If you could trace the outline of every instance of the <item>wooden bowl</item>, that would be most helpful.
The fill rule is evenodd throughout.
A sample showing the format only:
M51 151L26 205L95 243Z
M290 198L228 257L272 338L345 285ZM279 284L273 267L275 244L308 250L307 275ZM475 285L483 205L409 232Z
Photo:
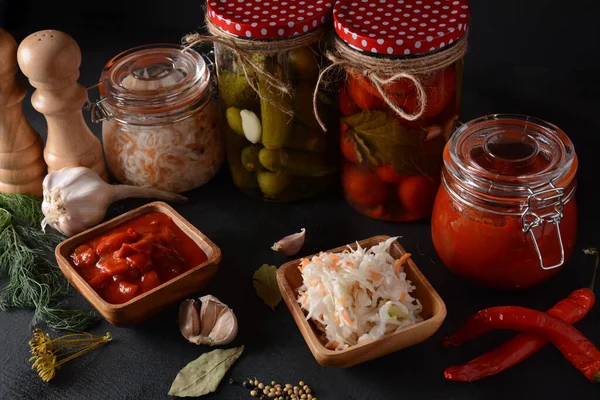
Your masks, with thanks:
M302 277L298 267L301 263L299 259L283 264L277 272L277 280L282 296L312 353L318 363L324 366L346 368L405 348L420 343L434 334L442 324L446 316L446 306L438 294L410 258L405 269L408 278L416 288L410 295L419 299L423 307L422 316L425 320L414 325L406 327L377 339L352 346L346 349L337 351L327 349L319 338L316 328L312 322L306 320L306 316L297 301L297 288L302 285ZM362 248L369 248L390 238L382 235L369 238L358 242ZM396 259L406 252L396 240L390 248L390 254ZM327 251L330 252L340 252L348 247L344 246ZM356 242L349 247L356 249Z
M97 226L72 237L59 244L55 251L56 259L61 270L68 280L93 306L109 323L118 326L131 326L141 323L171 304L178 302L199 291L209 282L218 270L221 259L221 250L211 241L170 206L162 202L153 202L137 208ZM194 241L207 254L207 260L203 263L164 283L149 291L137 296L125 303L119 304L108 303L90 286L76 270L70 259L70 254L76 247L92 238L102 235L106 231L131 219L149 212L158 212L168 215L180 229Z

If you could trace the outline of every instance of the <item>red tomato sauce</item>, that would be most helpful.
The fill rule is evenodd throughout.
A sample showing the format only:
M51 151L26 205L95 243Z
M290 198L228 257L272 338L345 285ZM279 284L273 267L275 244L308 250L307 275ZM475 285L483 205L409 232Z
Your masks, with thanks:
M109 303L121 304L170 280L207 260L207 256L194 241L190 238L165 214L158 212L150 212L134 218L77 247L71 254L71 260L79 274Z
M446 266L459 276L491 288L502 289L522 289L536 285L556 274L562 267L549 270L542 269L530 234L522 231L521 217L515 216L505 216L481 211L454 200L442 186L437 196L432 218L432 237L434 246L439 256ZM560 261L560 248L555 225L547 223L533 229L545 265L554 265ZM563 218L560 224L560 232L564 244L565 260L571 255L575 243L577 224L577 209L574 196L564 205Z

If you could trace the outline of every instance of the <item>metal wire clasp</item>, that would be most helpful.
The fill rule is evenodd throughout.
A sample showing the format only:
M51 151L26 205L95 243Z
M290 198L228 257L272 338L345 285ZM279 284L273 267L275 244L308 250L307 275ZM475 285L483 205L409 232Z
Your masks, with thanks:
M106 110L106 108L101 104L109 98L107 97L103 97L96 101L89 101L89 96L83 108L90 111L90 118L93 123L98 123L112 118L112 114ZM97 87L100 86L100 83L94 85L87 88L88 92Z
M551 182L548 183L551 188L534 191L528 188L529 194L527 201L526 207L521 216L522 227L523 233L529 233L535 248L542 270L551 270L559 267L563 265L565 260L565 256L564 247L560 230L560 223L563 217L564 201L563 203L564 189L558 188ZM543 257L533 231L534 228L545 223L551 223L555 225L561 254L560 262L554 265L548 266L544 266ZM536 209L532 206L533 200L547 202L553 200L557 201L553 207L555 211L540 215L531 209Z

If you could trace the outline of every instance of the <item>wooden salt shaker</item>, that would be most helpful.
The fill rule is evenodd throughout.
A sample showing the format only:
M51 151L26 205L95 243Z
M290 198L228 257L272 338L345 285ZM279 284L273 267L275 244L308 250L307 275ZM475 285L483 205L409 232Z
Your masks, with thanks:
M23 73L28 77L31 84L37 89L32 96L32 106L46 117L48 128L48 135L44 155L50 173L65 167L84 166L96 171L104 180L108 179L102 154L102 147L99 141L90 130L82 116L82 108L87 99L87 90L78 82L81 53L80 48L74 39L65 33L54 30L44 30L32 34L23 40L18 49L18 63Z
M7 31L0 29L0 192L7 193L27 193L40 197L42 193L42 182L46 173L46 165L43 159L43 144L40 137L26 120L21 105L27 89L16 79L17 67L17 43Z

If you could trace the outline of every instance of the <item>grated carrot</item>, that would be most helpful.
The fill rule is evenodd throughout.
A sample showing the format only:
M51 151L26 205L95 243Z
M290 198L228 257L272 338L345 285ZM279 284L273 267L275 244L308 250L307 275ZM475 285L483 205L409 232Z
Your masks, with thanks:
M336 349L339 345L339 343L335 341L333 342L332 342L326 346L328 349L332 350Z
M334 322L339 325L340 323L340 321L338 317L334 314L333 317Z
M345 310L342 310L341 314L346 323L351 326L354 326L354 324L353 322L347 314Z
M406 298L406 292L403 292L401 295L399 300L402 301L404 301Z
M371 272L371 277L373 281L377 281L382 278L382 275L376 272Z
M409 253L405 253L396 261L394 269L395 273L397 274L400 272L402 272L402 267L405 262L411 257L411 254Z

